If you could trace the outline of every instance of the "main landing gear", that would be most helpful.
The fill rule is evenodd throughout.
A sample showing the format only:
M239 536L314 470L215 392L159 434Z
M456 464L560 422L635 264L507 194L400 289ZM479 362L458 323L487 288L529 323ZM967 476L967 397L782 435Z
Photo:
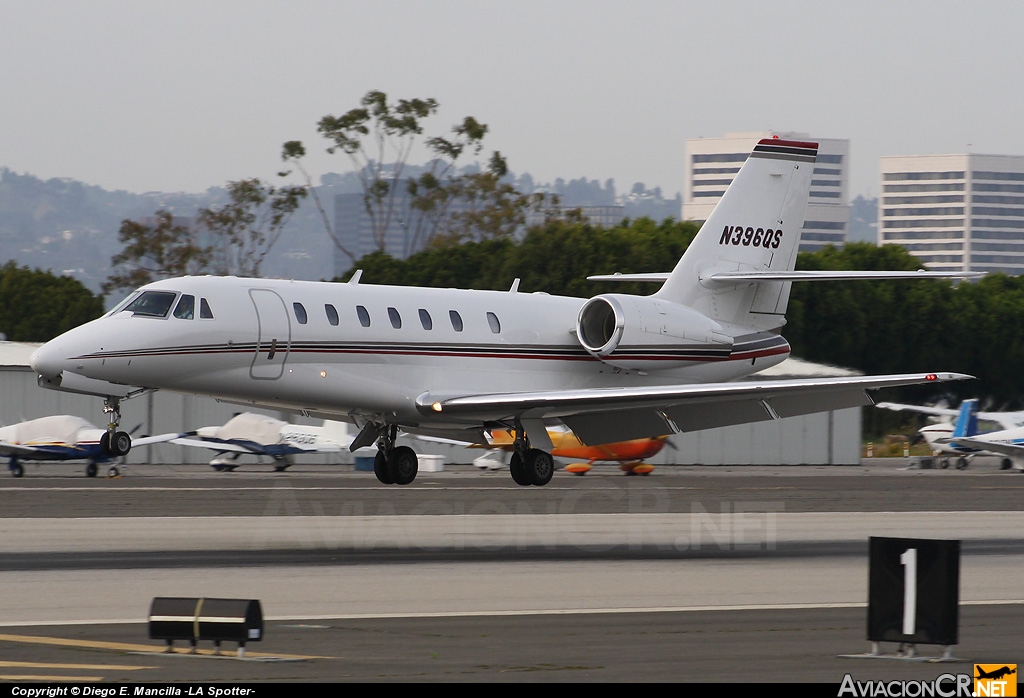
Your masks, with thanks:
M103 412L108 415L108 423L106 432L100 438L100 449L109 456L118 457L127 455L131 448L131 439L129 433L122 431L118 431L119 423L121 418L119 406L119 398L108 396L104 401Z
M395 446L395 441L397 437L397 425L383 426L377 441L378 449L374 462L374 472L379 481L385 484L409 485L414 480L418 472L418 459L414 450L407 446Z
M510 460L510 471L512 478L518 485L525 486L533 485L538 486L546 485L551 479L555 470L553 457L549 453L531 447L527 435L523 429L520 421L515 419L515 431L516 437L513 444L514 452Z

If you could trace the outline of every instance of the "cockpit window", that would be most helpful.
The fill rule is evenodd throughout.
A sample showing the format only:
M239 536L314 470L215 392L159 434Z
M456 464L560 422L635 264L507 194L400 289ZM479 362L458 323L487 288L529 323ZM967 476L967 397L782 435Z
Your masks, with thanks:
M128 305L122 309L138 316L155 317L166 317L172 305L177 294L173 292L159 291L144 291Z
M180 298L174 310L173 315L175 318L184 319L193 319L195 307L195 296L183 294Z
M107 313L108 316L112 316L120 312L139 295L139 291L135 291L121 301Z
M213 319L214 316L210 307L206 299L201 297L200 302L200 319Z

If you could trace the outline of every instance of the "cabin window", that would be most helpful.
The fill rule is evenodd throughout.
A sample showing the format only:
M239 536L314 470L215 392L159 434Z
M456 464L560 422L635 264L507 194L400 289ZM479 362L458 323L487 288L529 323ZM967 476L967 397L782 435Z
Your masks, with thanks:
M173 317L181 319L193 319L195 308L195 297L191 295L183 294L180 298L173 312Z
M421 324L424 330L432 330L432 320L427 310L423 309L419 309L418 313Z
M145 291L123 309L138 316L163 318L168 314L176 296L176 292L156 291Z
M462 332L464 327L462 318L458 312L454 310L450 310L449 313L450 320L453 328L456 332Z
M210 307L206 299L204 298L200 298L200 319L213 319L214 316Z
M329 322L332 326L338 326L340 321L339 315L336 309L333 305L329 304L325 304L325 310L327 318Z
M398 329L402 328L402 322L401 317L397 309L393 307L389 307L388 312L389 318L393 328Z
M370 327L370 316L367 310L364 306L359 305L356 309L358 319L360 323L363 327Z
M297 320L299 324L307 324L308 318L307 314L303 305L298 302L293 302L293 309Z
M501 330L500 323L498 318L495 313L491 312L487 312L487 319L492 333L499 334Z

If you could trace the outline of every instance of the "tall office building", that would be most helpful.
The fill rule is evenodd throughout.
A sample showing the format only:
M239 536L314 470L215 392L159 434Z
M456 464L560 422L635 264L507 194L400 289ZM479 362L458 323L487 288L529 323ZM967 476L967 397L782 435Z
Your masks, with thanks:
M879 210L879 242L899 244L921 260L929 269L957 271L1000 271L1016 275L1024 273L1024 156L960 154L956 155L929 155L881 158L881 178L882 194Z
M819 147L811 184L810 196L801 236L800 251L813 251L830 244L838 246L845 244L850 217L847 192L849 141L845 139L827 139L813 138L803 133L769 131L748 133L728 133L721 137L688 139L686 143L685 169L686 173L682 212L682 220L705 221L759 140L774 137L787 139L818 142Z

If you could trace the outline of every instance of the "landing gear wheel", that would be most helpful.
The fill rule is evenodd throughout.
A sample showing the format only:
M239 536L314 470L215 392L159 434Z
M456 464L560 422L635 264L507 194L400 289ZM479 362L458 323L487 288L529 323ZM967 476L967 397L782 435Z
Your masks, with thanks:
M131 438L129 434L123 431L118 431L110 438L109 447L111 451L111 455L118 456L125 456L131 451Z
M968 463L967 459L963 457L959 457L956 462L956 470L964 470L968 468Z
M534 486L544 486L552 479L554 471L554 462L552 457L549 453L536 449L530 449L527 453L524 466L524 470Z
M102 452L108 455L114 455L110 449L110 440L111 432L105 431L101 436L99 441L99 445Z
M378 451L374 459L374 472L378 480L384 484L394 484L394 480L392 479L388 465L387 458L383 451L379 450Z
M522 486L528 486L532 484L532 480L527 477L521 456L517 453L513 453L510 460L510 474L515 483Z
M1000 463L1000 470L1008 470L1012 469L1013 465L1011 459L1007 458L1003 458Z
M943 458L940 462L940 466L943 470L948 468L950 464L950 460L947 458Z
M18 463L12 463L10 466L10 471L12 476L16 478L21 478L24 474L24 469L22 465Z
M119 477L120 473L120 469L116 466L111 466L108 471L107 476L111 478Z
M96 463L88 463L85 470L85 475L91 478L96 477L98 469Z
M402 485L410 484L415 478L418 472L418 459L415 452L412 448L405 446L394 448L388 459L388 467L391 477L395 484Z

